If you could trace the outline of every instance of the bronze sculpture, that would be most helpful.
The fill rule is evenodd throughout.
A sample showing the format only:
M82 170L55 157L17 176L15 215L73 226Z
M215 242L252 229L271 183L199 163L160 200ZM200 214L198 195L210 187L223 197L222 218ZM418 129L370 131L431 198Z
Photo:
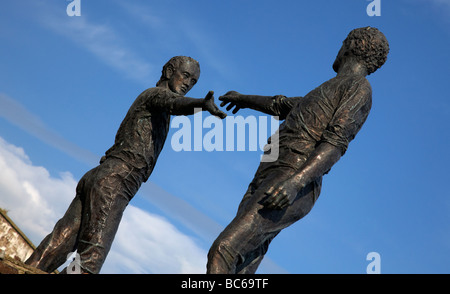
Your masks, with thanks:
M219 98L222 102L221 106L228 105L226 109L235 113L241 108L249 108L280 117L284 121L278 130L279 156L275 162L261 162L252 181L239 206L236 216L217 238L208 252L207 273L249 274L256 271L274 237L283 229L294 223L310 212L320 193L322 178L345 153L349 144L354 138L367 118L371 107L372 92L370 84L365 77L374 72L385 63L390 48L384 35L376 28L366 27L352 30L344 41L333 65L337 75L310 92L304 97L267 96L245 95L232 91Z
M40 244L25 263L51 273L65 262L68 254L76 250L80 258L81 273L98 273L106 258L121 220L122 214L129 202L137 192L143 182L146 182L152 172L166 139L170 123L170 115L186 115L193 114L195 108L201 108L223 119L226 115L215 104L212 90L202 99L183 97L196 83L200 74L199 62L189 57L175 56L164 65L160 79L154 88L150 88L141 93L135 100L121 124L116 136L114 145L107 151L100 161L100 165L87 172L78 183L75 197L65 214L56 224L53 230Z

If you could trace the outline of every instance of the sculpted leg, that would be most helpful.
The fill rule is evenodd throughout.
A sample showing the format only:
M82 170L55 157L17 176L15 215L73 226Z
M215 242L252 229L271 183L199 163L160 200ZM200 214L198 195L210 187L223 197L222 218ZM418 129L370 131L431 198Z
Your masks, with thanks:
M121 160L108 159L98 167L86 183L84 190L86 195L84 205L89 208L83 216L82 224L78 238L77 252L80 256L82 272L98 274L108 254L119 226L124 210L139 188L141 181L141 174Z
M52 232L46 236L30 257L27 259L26 264L30 265L47 272L51 272L55 270L65 262L69 253L75 251L77 237L82 215L82 205L80 197L77 195L72 202L65 214L56 224Z
M250 187L243 199L239 207L237 215L218 237L213 244L208 254L207 273L212 274L238 274L236 273L248 274L255 273L259 265L267 251L270 243L280 231L294 223L306 215L312 208L319 192L314 183L312 183L299 192L296 199L292 205L282 210L268 209L261 204L266 196L264 193L267 189L267 187L284 179L291 173L291 169L279 169L263 179L265 183L257 184L260 188Z

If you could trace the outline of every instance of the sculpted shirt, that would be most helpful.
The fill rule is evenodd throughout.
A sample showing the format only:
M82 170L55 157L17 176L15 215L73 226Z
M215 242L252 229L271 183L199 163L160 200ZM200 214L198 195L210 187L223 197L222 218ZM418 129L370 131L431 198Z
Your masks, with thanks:
M111 157L121 159L135 168L139 169L144 171L144 183L148 179L153 169L157 159L162 149L168 133L170 124L170 114L172 111L173 100L183 98L183 96L161 87L157 87L147 89L138 96L130 108L120 126L115 138L115 143L105 154L101 162Z
M280 118L286 120L280 125L279 132L280 159L272 164L275 165L287 165L298 169L314 150L316 146L322 142L326 142L335 146L340 149L342 155L346 152L349 142L353 140L367 118L371 108L372 94L371 86L365 77L353 75L338 76L324 83L303 97L286 98L285 96L274 96L273 110L274 114L279 114ZM283 160L283 147L297 154L298 158L295 164Z

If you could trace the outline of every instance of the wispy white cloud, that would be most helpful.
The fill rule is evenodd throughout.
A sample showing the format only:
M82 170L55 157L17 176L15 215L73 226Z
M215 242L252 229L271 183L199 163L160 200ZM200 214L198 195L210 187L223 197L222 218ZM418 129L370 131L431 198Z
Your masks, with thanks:
M403 0L404 5L409 5L412 3L410 2L421 3L425 4L429 7L436 11L437 11L438 14L442 14L447 22L449 21L450 11L450 0Z
M432 0L430 1L437 5L443 5L449 7L450 7L450 0Z
M146 273L178 274L193 273L205 273L206 269L206 251L199 248L191 238L183 234L165 219L159 216L148 213L134 206L130 206L126 210L110 254L101 273L108 273L123 272L139 274Z
M138 21L154 30L161 30L167 26L167 20L153 10L147 2L145 6L135 3L137 2L125 1L117 1L117 0L113 2Z
M150 7L148 3L144 5L129 1L116 1L115 3L135 19L139 21L145 26L151 28L153 33L158 36L155 41L164 40L160 49L163 50L169 46L174 47L170 50L174 52L174 48L187 48L186 44L194 48L193 52L196 52L196 56L191 57L198 59L203 64L207 64L213 69L222 77L232 77L236 75L229 60L224 59L220 52L220 40L215 36L211 34L199 23L183 14L179 14L175 11L163 18L155 10ZM181 52L178 54L186 54Z
M39 11L37 19L40 24L54 32L70 40L75 44L87 50L96 56L100 60L109 66L113 68L127 77L146 86L151 82L153 83L151 74L154 69L153 65L145 59L141 57L125 43L125 41L111 26L106 24L96 23L83 14L81 17L69 17L62 12L49 5L44 5L40 3L42 6L36 6Z
M447 24L450 22L450 0L431 0L432 3L435 7L438 10L443 14L444 20Z
M180 222L187 228L192 231L206 241L211 243L218 234L222 231L223 227L214 220L200 211L184 200L169 193L160 187L150 181L149 181L144 185L142 186L138 194L149 201L172 218Z
M29 111L21 104L16 100L4 94L0 93L0 117L2 117L8 121L55 148L91 166L95 165L98 161L99 157L91 152L81 148L77 145L70 142L52 130L43 123L41 119Z
M423 2L427 2L427 4L430 4L441 13L442 13L448 18L450 15L450 0L430 0L424 1L426 0L420 0Z
M180 26L183 32L183 34L197 50L204 61L218 73L223 77L230 77L235 76L235 72L232 68L230 60L225 59L216 52L220 52L217 42L215 41L215 37L211 36L199 29L199 26L192 22L184 21L182 26Z
M50 176L49 172L43 167L33 165L23 149L10 144L0 137L0 207L7 209L12 218L29 237L34 242L39 242L45 234L49 233L56 222L62 215L72 199L75 190L76 182L72 175L68 172L62 173L57 178Z

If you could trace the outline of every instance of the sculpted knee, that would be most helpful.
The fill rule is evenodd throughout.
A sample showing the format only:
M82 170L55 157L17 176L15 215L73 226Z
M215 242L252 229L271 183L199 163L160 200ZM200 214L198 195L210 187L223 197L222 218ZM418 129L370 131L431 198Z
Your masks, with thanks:
M208 259L211 260L213 260L222 257L224 252L226 252L225 253L229 251L227 244L223 241L219 240L216 240L211 247L208 254Z
M239 253L230 243L225 240L216 240L213 244L208 254L208 260L207 269L208 273L225 274L231 274L235 273L236 269L236 265L240 262L241 258Z

